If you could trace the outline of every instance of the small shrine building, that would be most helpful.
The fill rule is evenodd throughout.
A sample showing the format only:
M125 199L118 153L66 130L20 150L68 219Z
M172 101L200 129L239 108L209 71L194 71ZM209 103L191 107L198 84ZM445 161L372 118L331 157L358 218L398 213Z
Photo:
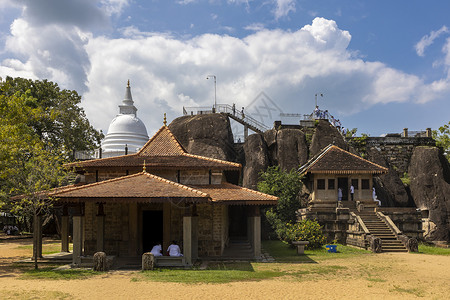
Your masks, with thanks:
M84 256L92 256L95 252L102 251L108 255L120 257L139 257L150 250L158 242L162 242L163 252L173 240L178 240L188 266L200 257L222 257L231 240L247 240L251 246L251 258L259 258L261 254L261 230L260 207L268 205L276 205L278 198L242 187L238 185L242 166L240 164L191 154L187 153L165 124L137 153L113 157L77 162L67 165L73 168L78 175L80 181L77 186L58 190L51 194L63 206L62 239L62 249L68 249L69 213L73 217L73 265L80 265Z

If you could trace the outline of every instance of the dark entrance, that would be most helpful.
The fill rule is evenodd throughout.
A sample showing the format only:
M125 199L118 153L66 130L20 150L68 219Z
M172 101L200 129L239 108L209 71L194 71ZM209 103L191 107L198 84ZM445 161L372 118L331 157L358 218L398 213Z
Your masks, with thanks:
M229 222L229 239L243 239L247 238L247 210L245 206L228 206Z
M142 230L143 252L149 252L155 244L159 242L162 243L163 241L163 211L143 211L143 223L142 221L143 226Z
M342 200L344 201L348 201L348 177L339 177L338 180L338 188L341 188L342 190Z

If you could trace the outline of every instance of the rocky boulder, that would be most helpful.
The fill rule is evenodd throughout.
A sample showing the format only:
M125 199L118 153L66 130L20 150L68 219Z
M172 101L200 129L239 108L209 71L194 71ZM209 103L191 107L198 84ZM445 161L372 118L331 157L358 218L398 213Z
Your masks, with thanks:
M251 134L246 140L244 144L245 162L245 166L243 170L243 186L249 188L253 189L257 189L257 184L259 177L259 173L266 170L269 165L268 149L263 137L261 134Z
M204 114L206 115L185 116L174 119L169 126L169 128L188 153L219 159L230 161L235 161L237 155L235 154L233 137L229 120L227 116L220 114Z
M450 173L448 163L436 147L423 147L415 147L410 163L409 170L411 194L417 207L423 211L428 212L428 217L424 224L424 237L429 240L450 240L450 222L449 218L450 212L450 181L449 183Z
M292 169L297 169L307 161L308 157L308 147L306 143L306 139L304 133L298 129L282 129L277 132L276 140L277 150L277 158L278 164L282 170L290 171Z
M339 131L326 120L319 120L314 133L309 150L310 152L310 156L313 156L320 152L324 148L330 144L333 144L345 150L348 150L348 146L344 138Z
M413 205L409 202L409 197L405 187L402 182L397 173L388 163L384 157L380 153L377 149L373 148L369 148L367 151L367 159L371 161L384 167L388 168L388 173L380 175L374 178L374 186L376 190L377 198L382 201L382 206L397 207L404 207Z

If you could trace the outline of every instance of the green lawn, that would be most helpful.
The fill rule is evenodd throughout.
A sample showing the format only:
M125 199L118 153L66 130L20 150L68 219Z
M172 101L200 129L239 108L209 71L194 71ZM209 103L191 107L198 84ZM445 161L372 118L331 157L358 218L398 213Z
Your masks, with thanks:
M262 241L262 245L265 251L267 251L270 255L274 257L277 262L281 262L304 263L310 262L312 263L330 259L343 258L358 255L373 255L373 253L369 251L339 244L337 246L337 253L329 253L325 247L319 249L309 250L305 250L305 255L297 255L296 249L289 246L280 241Z
M437 247L433 245L429 245L422 243L420 243L419 246L419 252L417 253L436 255L450 255L450 248L445 248Z

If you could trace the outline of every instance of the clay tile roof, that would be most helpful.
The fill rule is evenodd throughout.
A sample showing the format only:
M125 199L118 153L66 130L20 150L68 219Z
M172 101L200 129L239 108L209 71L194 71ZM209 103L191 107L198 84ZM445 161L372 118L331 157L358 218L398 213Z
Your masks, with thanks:
M246 188L228 183L223 183L219 185L200 185L190 186L205 193L209 194L213 202L225 203L226 204L265 205L277 205L278 197L266 194Z
M158 131L143 147L139 152L135 154L76 162L66 165L69 167L83 168L122 167L143 167L144 161L148 169L166 169L168 168L181 169L215 168L219 169L232 170L241 169L241 164L230 162L187 153L171 132L167 126L163 126Z
M208 194L190 187L180 184L174 182L152 174L142 172L136 174L71 188L56 192L51 194L51 196L61 199L62 202L83 202L87 201L108 202L130 201L147 202L163 202L168 201L172 198L177 198L181 200L186 200L192 202L208 202L210 198Z
M167 126L162 126L158 131L141 149L138 153L139 156L171 156L182 155L187 153L176 139Z
M300 173L304 174L307 173L317 173L340 174L351 174L362 173L381 174L386 173L388 169L358 156L333 145L329 145L299 169Z

